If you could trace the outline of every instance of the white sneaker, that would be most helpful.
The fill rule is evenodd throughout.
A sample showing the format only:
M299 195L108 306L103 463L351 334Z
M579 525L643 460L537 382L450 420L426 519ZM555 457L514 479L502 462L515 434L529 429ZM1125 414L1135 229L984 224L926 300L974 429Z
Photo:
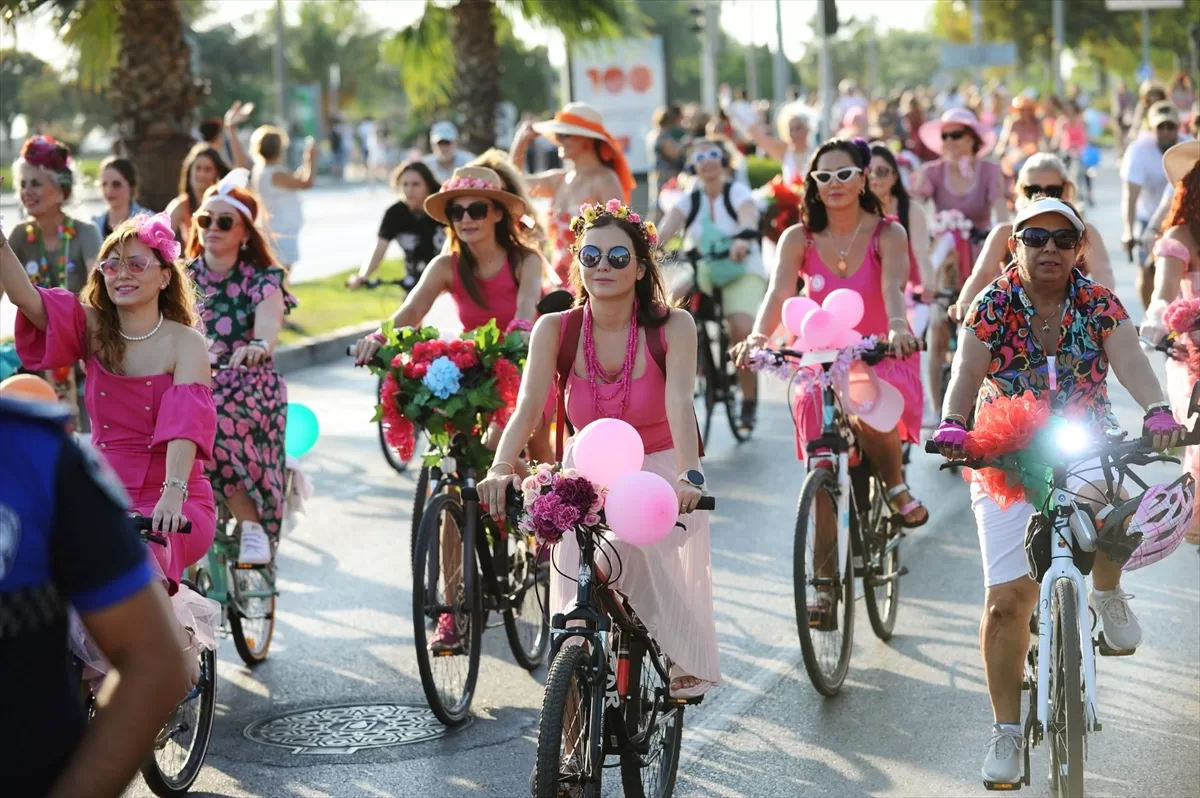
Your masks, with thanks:
M981 774L984 784L1015 784L1023 778L1023 757L1021 753L1025 745L1025 740L1021 732L1007 730L995 723L987 747L987 753Z
M254 565L265 565L271 562L272 555L270 541L262 526L254 522L246 521L241 523L240 548L238 558L238 563Z
M1089 603L1101 620L1106 643L1113 649L1127 651L1135 650L1142 641L1142 630L1139 622L1127 603L1135 596L1122 592L1119 587L1111 591L1092 591L1089 598Z

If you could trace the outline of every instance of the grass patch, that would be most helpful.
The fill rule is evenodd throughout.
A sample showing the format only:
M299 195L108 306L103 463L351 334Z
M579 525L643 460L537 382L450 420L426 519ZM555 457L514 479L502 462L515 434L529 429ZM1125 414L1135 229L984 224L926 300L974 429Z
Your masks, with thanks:
M80 178L81 185L86 186L94 185L98 179L99 165L102 159L96 158L75 159L76 171ZM11 164L1 164L0 169L0 178L2 178L5 191L14 190Z
M306 337L324 334L340 328L370 321L379 321L392 315L403 302L405 291L399 286L387 285L374 289L349 290L344 286L347 278L356 273L357 268L334 275L289 286L292 292L297 298L300 305L287 316L288 325L297 329L284 328L280 337L280 344L284 345L297 343ZM402 259L385 260L375 276L382 280L399 279L406 275Z

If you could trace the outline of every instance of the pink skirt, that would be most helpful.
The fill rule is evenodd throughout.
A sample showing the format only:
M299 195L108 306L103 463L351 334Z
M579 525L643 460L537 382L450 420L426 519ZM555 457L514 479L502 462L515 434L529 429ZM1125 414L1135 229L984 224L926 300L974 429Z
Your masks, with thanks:
M639 618L664 652L678 668L672 676L689 675L714 683L721 683L712 594L711 550L709 513L701 511L680 517L685 529L676 528L660 543L647 547L636 547L609 537L595 559L601 570L611 572L613 588L626 597ZM569 612L575 604L579 563L579 548L574 536L565 536L553 549L554 567L551 572L550 614ZM643 470L659 474L673 484L679 474L673 449L645 455ZM572 449L567 447L564 466L571 467L573 463ZM571 576L569 581L560 572Z
M920 354L915 354L903 360L888 359L872 367L876 377L895 387L904 399L904 410L898 425L901 440L913 443L918 442L920 436L924 399L920 371ZM807 391L798 391L793 398L793 411L795 415L797 431L797 456L802 462L807 460L807 442L820 438L823 427L823 401L820 389L814 388Z

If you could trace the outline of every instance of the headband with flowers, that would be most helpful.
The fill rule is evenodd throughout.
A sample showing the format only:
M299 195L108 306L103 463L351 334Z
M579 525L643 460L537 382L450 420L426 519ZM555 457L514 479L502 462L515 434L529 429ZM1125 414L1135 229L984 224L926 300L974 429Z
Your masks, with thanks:
M166 261L173 262L180 256L181 246L175 237L172 226L170 216L163 212L151 216L147 215L137 216L137 236L142 243L158 252Z
M649 220L644 220L628 206L615 199L611 199L605 204L590 204L586 203L580 206L578 214L571 220L570 229L578 241L587 229L594 225L601 216L609 215L630 223L638 227L651 249L656 247L659 239L657 229L653 222Z
M46 169L53 173L56 181L59 185L68 186L73 182L73 175L71 171L73 165L67 147L51 137L40 135L29 137L23 145L20 152L20 159L31 165Z
M498 191L504 191L503 186L498 186L484 179L479 178L459 177L453 177L442 185L442 190L446 191L470 189L474 189Z

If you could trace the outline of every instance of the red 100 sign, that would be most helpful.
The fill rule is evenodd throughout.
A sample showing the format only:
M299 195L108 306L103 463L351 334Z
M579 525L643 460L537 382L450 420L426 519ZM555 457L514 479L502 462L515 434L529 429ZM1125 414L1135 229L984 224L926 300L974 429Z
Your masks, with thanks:
M627 87L640 94L647 92L653 84L653 74L650 69L642 65L638 65L627 70L617 66L612 66L605 69L589 68L586 73L591 81L594 92L616 95L625 91Z

